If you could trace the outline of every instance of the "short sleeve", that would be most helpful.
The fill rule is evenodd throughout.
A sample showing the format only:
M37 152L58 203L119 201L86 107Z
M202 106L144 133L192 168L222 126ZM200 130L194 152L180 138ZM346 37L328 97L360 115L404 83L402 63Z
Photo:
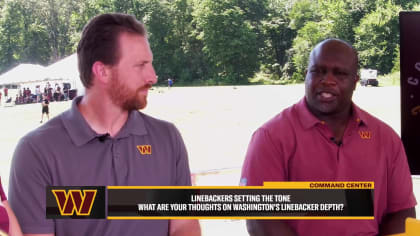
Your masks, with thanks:
M45 163L36 152L33 146L23 138L18 144L14 152L10 174L9 193L9 202L20 224L23 233L30 233L39 234L54 233L54 224L53 220L46 219L46 186L50 185L50 178Z
M287 181L287 169L285 155L280 144L273 140L269 132L264 128L259 128L253 135L249 144L242 170L240 185L259 186L263 185L264 181Z
M391 213L397 211L414 207L416 204L416 200L413 191L413 187L412 180L406 156L401 140L398 137L393 140L393 144L394 148L393 158L390 163L390 168L388 178L388 196L387 213Z
M187 151L181 135L178 130L174 125L173 127L174 139L176 158L176 178L175 185L178 186L191 186L191 177Z

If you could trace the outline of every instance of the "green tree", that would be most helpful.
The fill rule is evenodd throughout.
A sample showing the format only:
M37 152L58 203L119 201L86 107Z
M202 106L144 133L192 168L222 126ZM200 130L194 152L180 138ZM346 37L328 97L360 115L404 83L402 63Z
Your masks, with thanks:
M72 17L75 12L79 12L82 1L78 0L77 1L61 0L49 0L45 1L39 1L41 10L39 15L37 16L38 18L46 28L49 35L47 40L51 48L51 53L50 62L54 62L72 53L74 49L72 43L72 39L75 27L72 21Z
M18 8L18 4L15 2L9 2L2 8L2 15L0 21L1 28L0 29L0 71L5 71L16 65L20 59L21 38L20 31L22 23L22 17L19 11L13 10Z
M396 5L400 5L403 9L411 9L416 5L420 3L420 0L395 0L392 2Z
M332 32L332 24L325 20L324 21L318 22L311 21L306 23L304 27L299 30L297 36L293 42L293 58L292 56L293 63L296 69L293 75L293 80L298 81L304 79L304 73L307 67L310 53L314 46L321 41L327 38L330 38L335 36Z
M391 72L399 72L400 70L400 47L401 46L397 45L394 52L393 67Z
M417 4L415 5L410 9L413 11L420 11L420 4Z
M68 55L73 52L73 48L71 44L71 38L75 31L71 23L71 17L78 9L80 1L58 0L48 0L44 1L28 0L12 0L7 2L2 11L3 13L0 20L0 29L2 33L0 37L0 66L3 71L19 63L36 63L46 65Z
M262 34L264 37L264 44L260 51L260 60L262 61L262 65L261 69L266 73L274 74L273 79L289 80L292 69L292 64L289 63L290 57L289 49L291 48L293 39L296 35L296 31L291 28L289 14L293 5L290 1L284 0L272 0L267 5L267 9L268 13L261 22L262 28Z
M201 32L198 38L203 41L204 46L203 50L211 63L211 76L216 82L231 83L247 83L247 79L253 76L258 68L258 54L257 37L250 22L246 20L245 13L240 7L236 6L230 2L219 0L214 1L210 0L196 1L194 16L197 27Z
M350 9L349 10L345 0L331 1L325 0L320 2L320 14L322 17L322 22L326 23L330 25L331 31L331 36L345 40L351 43L353 40L354 31L353 33L353 24L354 24Z
M199 33L194 22L193 15L193 2L190 0L173 0L170 4L172 18L173 30L170 41L174 42L174 56L172 61L174 74L171 76L179 79L178 81L189 84L194 83L194 81L200 81L205 80L208 75L208 63L202 51L203 47L203 42L197 39Z
M298 30L302 28L309 21L314 21L316 22L321 20L319 13L319 8L318 3L317 1L305 0L297 0L293 5L291 10L289 14L290 22L290 27L295 30Z
M175 52L178 45L180 47L178 38L173 39L172 34L174 30L173 21L168 2L164 1L152 0L146 3L144 15L141 18L147 27L149 36L150 45L154 55L154 67L161 81L168 77L174 77L175 74L174 69L174 61L176 61L179 54Z
M19 63L32 63L47 64L50 56L50 47L47 41L48 35L46 27L41 23L37 17L39 13L39 9L36 1L30 1L16 0L14 1L8 1L4 7L2 17L0 20L0 29L1 33L0 38L0 66L2 70L7 70Z
M361 21L359 26L355 28L356 35L355 36L356 43L355 44L356 49L359 51L359 55L361 66L379 70L380 73L385 74L390 72L393 66L394 53L399 42L398 14L401 9L401 7L388 2L387 3L379 7L373 12L366 15Z

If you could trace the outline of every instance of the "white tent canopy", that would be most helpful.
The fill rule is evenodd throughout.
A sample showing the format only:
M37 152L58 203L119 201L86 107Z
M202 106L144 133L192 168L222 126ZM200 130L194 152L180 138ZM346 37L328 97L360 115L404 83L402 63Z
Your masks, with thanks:
M21 84L37 82L45 81L47 76L46 77L46 72L45 67L41 66L42 65L26 64L20 64L7 72L1 75L0 76L0 85L9 84L17 84L15 85Z
M63 81L71 83L72 87L72 88L76 88L80 91L77 93L81 94L80 92L84 90L83 86L80 80L78 68L77 55L76 53L73 54L57 62L46 67L46 73L49 81L50 80L63 80Z
M46 67L46 73L49 79L60 79L72 81L77 80L79 80L79 74L77 66L77 57L76 53L71 55L57 62Z
M0 85L22 85L32 87L41 83L51 82L55 81L57 83L66 82L71 84L72 89L79 89L78 94L83 94L84 88L80 80L78 69L77 60L77 54L73 54L57 62L46 67L40 65L28 64L21 64L1 75L0 76Z

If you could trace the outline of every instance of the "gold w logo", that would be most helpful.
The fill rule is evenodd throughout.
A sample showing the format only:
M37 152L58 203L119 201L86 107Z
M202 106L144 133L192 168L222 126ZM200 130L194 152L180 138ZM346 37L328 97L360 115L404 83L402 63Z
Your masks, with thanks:
M65 190L52 190L59 208L60 214L64 216L73 215L75 211L77 216L86 216L90 215L94 200L96 196L97 190L83 190L83 195L81 190L70 190L67 194Z
M372 135L370 131L359 131L359 134L362 139L371 139Z
M142 155L148 155L152 154L152 149L151 145L137 145L137 148Z

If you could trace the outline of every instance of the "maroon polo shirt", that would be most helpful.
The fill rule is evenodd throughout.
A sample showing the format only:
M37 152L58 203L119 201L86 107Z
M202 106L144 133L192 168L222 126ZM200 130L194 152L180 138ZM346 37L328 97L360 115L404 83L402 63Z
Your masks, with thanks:
M7 212L5 208L6 207L0 206L0 230L6 233L9 233L9 220ZM7 201L7 198L3 190L3 188L1 182L1 178L0 181L0 201L2 202Z
M258 129L253 135L249 145L242 171L241 185L262 186L264 181L373 181L375 185L374 196L374 220L300 220L288 221L289 225L301 236L310 235L358 235L377 235L379 226L385 214L416 206L416 202L413 192L413 186L403 146L399 136L386 124L352 104L352 116L346 128L341 145L338 145L332 141L333 134L324 122L318 119L308 110L304 97L300 102L286 109Z
M14 153L10 175L9 201L18 219L24 233L54 233L59 236L64 235L96 235L101 236L110 235L168 235L169 220L72 220L66 219L52 220L46 219L45 194L45 186L107 186L111 185L148 186L170 186L177 185L186 186L191 184L186 148L178 131L173 124L153 118L137 111L132 111L129 115L128 119L118 134L114 137L101 138L102 134L98 134L92 130L79 111L76 104L80 102L81 96L74 100L71 108L25 136L20 141ZM137 147L139 145L151 145L151 154L142 154Z

